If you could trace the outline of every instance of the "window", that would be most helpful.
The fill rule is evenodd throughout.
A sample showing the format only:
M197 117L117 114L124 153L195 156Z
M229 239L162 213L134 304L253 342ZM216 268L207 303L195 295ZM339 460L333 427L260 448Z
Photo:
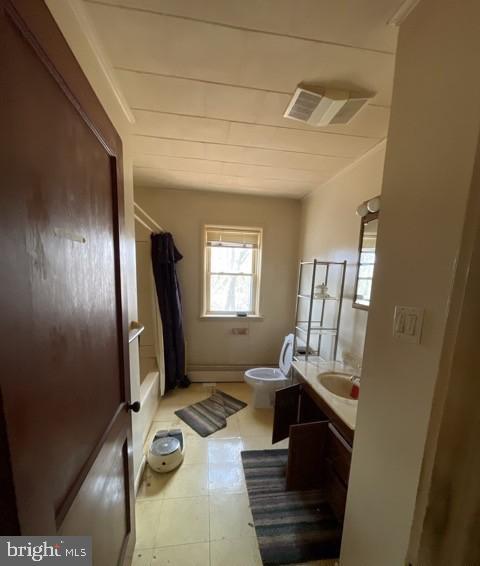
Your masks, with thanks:
M250 315L259 316L260 265L261 261L262 230L257 228L247 228L216 226L206 226L204 235L205 257L204 282L204 303L203 316L234 316L240 313Z
M370 302L371 291L375 261L375 247L364 247L360 255L360 260L358 274L357 294L356 297L358 303L368 306Z

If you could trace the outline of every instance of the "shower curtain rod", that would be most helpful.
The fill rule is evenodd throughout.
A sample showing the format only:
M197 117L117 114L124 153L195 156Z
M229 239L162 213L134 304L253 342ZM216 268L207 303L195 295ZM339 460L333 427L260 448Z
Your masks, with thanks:
M156 230L160 232L165 232L165 230L147 213L136 203L134 201L134 208L140 212L152 225L150 226L135 212L134 216L136 220L140 222L145 228L152 232ZM152 226L155 228L152 229Z

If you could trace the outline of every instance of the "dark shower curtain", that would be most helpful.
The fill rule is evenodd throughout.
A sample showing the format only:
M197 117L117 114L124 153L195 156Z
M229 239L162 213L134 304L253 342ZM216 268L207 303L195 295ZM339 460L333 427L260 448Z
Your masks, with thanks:
M151 234L151 249L153 270L163 329L163 336L165 363L165 391L173 389L178 385L185 387L189 385L189 381L185 373L185 349L182 318L182 309L180 288L176 270L176 264L183 257L175 246L172 234L168 233Z

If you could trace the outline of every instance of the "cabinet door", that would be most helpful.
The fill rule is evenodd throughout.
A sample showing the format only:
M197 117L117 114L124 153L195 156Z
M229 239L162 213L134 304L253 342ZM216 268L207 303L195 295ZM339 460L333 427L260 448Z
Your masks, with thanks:
M324 477L324 486L328 502L339 522L343 523L345 511L347 495L347 488L343 482L340 479L333 467L333 464L327 459L325 460Z
M275 397L274 418L272 438L272 444L281 441L289 436L290 426L298 423L299 405L301 390L301 386L297 384L276 391Z
M310 396L304 385L301 394L301 399L299 405L299 423L306 423L322 421L326 421L329 419L327 417Z
M338 520L343 521L345 510L351 459L352 448L332 424L329 422L326 440L325 455L325 482L327 497L330 504Z
M352 451L352 448L331 423L328 426L328 430L326 450L326 456L332 466L332 468L345 486L348 486Z
M293 425L290 430L290 437L286 484L287 490L308 490L321 488L324 483L324 475L325 449L328 432L328 421L320 421Z

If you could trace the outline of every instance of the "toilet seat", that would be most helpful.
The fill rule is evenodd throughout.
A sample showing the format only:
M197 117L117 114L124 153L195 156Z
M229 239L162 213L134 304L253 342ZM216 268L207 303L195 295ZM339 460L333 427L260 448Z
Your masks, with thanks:
M270 383L276 381L283 381L287 379L280 369L276 368L255 368L246 371L245 375L250 378L261 382L266 381Z
M280 354L279 361L279 368L254 368L246 371L244 375L245 381L252 386L254 393L253 405L257 408L268 408L273 406L273 399L276 390L284 387L288 379L287 375L289 373L293 358L293 349L294 335L290 334L285 337Z
M283 375L287 376L290 370L291 365L293 360L293 353L294 335L290 334L285 337L283 345L280 353L279 362L279 368Z

